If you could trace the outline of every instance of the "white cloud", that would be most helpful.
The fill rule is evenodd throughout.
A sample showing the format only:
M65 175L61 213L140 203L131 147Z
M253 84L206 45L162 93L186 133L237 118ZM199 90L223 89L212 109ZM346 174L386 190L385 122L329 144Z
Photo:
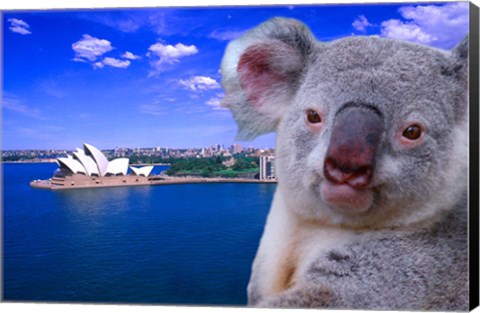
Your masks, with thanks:
M144 104L140 106L140 111L141 113L155 116L161 116L165 114L165 110L159 105L158 101L155 101L155 102L147 104Z
M213 110L227 110L227 108L226 108L221 105L221 102L224 96L224 94L217 94L216 96L206 101L206 104L211 107L212 107Z
M102 12L93 15L88 12L85 12L77 14L79 18L98 23L111 27L126 33L134 33L142 29L149 29L158 34L168 34L170 35L182 30L182 27L185 22L185 17L181 14L178 18L173 10L139 10L126 10L128 11Z
M220 30L216 29L210 33L209 38L215 39L221 41L228 41L236 39L240 37L245 31L246 30Z
M143 26L144 22L140 21L138 18L132 17L128 19L119 20L114 18L110 21L110 25L114 27L116 27L122 31L127 33L131 33L135 32L140 28Z
M12 32L24 35L30 34L32 33L28 30L30 27L25 21L18 19L15 18L11 18L7 20L10 22L10 26L9 28Z
M107 57L102 60L103 64L106 65L113 67L120 68L127 68L130 64L131 62L128 60L121 60L109 57Z
M177 62L180 58L198 53L198 49L193 45L187 46L181 43L177 43L175 46L169 45L165 45L161 43L157 43L150 46L148 50L154 54L164 59L168 63L172 63Z
M407 6L401 7L399 11L403 18L408 21L403 21L396 19L392 19L381 23L381 32L382 36L426 44L440 48L449 49L456 45L468 32L469 14L469 4L466 2L457 2L455 3L449 3L442 5L429 5Z
M86 63L88 62L84 59L75 57L74 56L73 61L77 62L81 62Z
M175 46L169 45L165 45L161 43L157 43L150 46L148 50L149 51L148 56L152 58L151 66L157 71L160 71L164 69L165 64L173 64L179 62L179 59L196 54L198 51L197 47L194 45L187 46L181 43L177 43Z
M96 62L92 64L95 69L100 68L104 68L105 65L104 65L102 61L97 61L99 62Z
M12 111L25 116L33 118L42 120L44 117L40 110L36 108L33 108L22 103L17 97L10 95L8 95L4 94L2 101L2 108Z
M414 23L405 23L399 20L392 19L381 23L382 29L382 35L386 37L394 38L409 41L416 42L424 44L428 44L435 40L438 40L438 38L434 36L424 32L421 27Z
M19 19L13 18L8 19L12 26L17 26L25 28L29 28L30 26L24 21Z
M125 59L134 60L140 59L141 57L132 53L133 52L127 51L121 56L121 57Z
M88 61L92 62L96 60L100 56L112 50L113 48L108 40L95 38L87 34L84 34L82 39L72 44L72 48L75 53L74 61Z
M15 131L18 136L25 137L31 139L42 142L54 140L58 141L59 136L64 132L64 128L62 127L50 125L33 125L32 127L28 127L19 126Z
M72 44L72 48L75 52L75 56L73 60L77 62L91 63L94 69L100 69L108 66L118 68L127 68L131 64L131 60L123 60L111 57L106 57L101 60L96 61L100 57L113 49L110 41L93 37L87 34L85 34L82 39ZM128 51L122 55L122 57L133 60L139 57Z
M180 80L179 83L187 89L194 91L202 91L207 90L218 89L220 88L220 84L214 79L209 77L203 76L196 76L186 80Z
M111 57L105 57L101 60L96 60L106 53L114 49L112 46L110 41L93 37L87 34L84 34L82 39L72 44L72 48L75 52L75 56L73 60L76 62L90 63L95 69L100 69L108 66L118 68L127 68L131 64L131 60L139 59L140 57L128 51L123 54L122 57L128 60L123 60Z
M66 93L62 88L62 84L60 79L46 79L38 82L36 87L38 88L44 93L49 96L50 96L61 99L65 97Z
M374 26L372 24L368 22L367 18L363 15L359 15L357 19L356 18L352 24L352 25L354 28L360 31L365 32L366 28L370 26Z
M118 68L126 68L132 63L128 60L122 60L110 57L105 57L103 60L92 63L93 68L98 69L105 68L103 67L108 66Z

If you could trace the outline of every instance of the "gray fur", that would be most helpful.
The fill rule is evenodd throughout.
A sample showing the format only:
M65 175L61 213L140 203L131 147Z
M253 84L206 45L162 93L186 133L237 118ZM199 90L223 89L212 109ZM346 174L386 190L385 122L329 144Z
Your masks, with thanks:
M468 37L451 52L391 39L368 37L352 37L326 43L316 41L305 25L295 20L276 18L261 25L229 45L222 63L223 85L226 94L223 104L231 109L239 127L239 138L251 138L270 131L277 131L276 163L279 182L276 196L254 265L249 287L249 304L259 306L322 307L374 309L445 310L466 310L468 306L466 207L468 140L467 79ZM319 192L319 185L324 181L323 164L336 114L342 105L354 101L369 103L382 113L386 126L382 136L372 183L373 203L366 213L359 214L345 214L328 205ZM248 49L262 44L281 47L270 56L269 69L288 78L275 82L254 105L240 82L237 64ZM272 240L283 235L275 223L286 218L285 225L302 228L344 230L355 234L333 248L303 251L295 248L307 243L310 238L300 236L292 241L290 251ZM266 292L263 281L267 268L274 267L271 255L283 257L282 249L286 249L285 264L293 264L292 277L285 289ZM426 135L420 145L407 149L396 142L396 133L410 121L419 121L426 126ZM304 120L305 110L311 108L322 112L322 130L315 132L308 128ZM294 237L297 232L286 227L283 232L291 231Z
M320 307L344 309L358 308L376 310L385 310L398 309L407 310L464 311L468 310L468 271L466 258L467 254L467 229L466 198L442 222L429 229L417 232L395 231L373 232L360 232L354 242L336 249L319 253L309 269L300 279L295 287L278 296L252 301L253 305L265 307Z

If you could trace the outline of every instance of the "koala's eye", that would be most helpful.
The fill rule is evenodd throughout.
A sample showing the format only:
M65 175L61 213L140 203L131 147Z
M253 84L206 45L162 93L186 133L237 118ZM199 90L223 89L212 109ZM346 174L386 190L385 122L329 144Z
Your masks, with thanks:
M415 124L413 124L409 126L403 131L402 136L410 140L416 140L420 138L422 134L422 129L419 125Z
M319 113L311 109L307 109L309 110L306 110L306 118L308 122L312 124L321 123L322 121L322 120Z

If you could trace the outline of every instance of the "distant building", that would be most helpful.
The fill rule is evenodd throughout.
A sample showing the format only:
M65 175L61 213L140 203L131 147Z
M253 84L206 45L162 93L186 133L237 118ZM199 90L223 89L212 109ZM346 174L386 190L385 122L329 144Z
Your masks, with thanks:
M272 180L276 179L275 166L275 157L273 156L261 156L260 158L259 179L262 180Z
M208 158L213 156L213 153L211 149L209 148L202 148L201 153L200 151L200 156L204 158Z
M226 158L228 159L224 161L221 163L227 167L232 167L235 163L235 159L232 157L228 157L230 158Z
M242 152L243 151L243 147L241 145L237 144L233 144L231 149L233 154L237 154Z

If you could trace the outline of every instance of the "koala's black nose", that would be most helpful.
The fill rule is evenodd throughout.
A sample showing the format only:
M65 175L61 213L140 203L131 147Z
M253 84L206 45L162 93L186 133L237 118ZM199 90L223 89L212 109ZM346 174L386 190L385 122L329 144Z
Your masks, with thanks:
M375 167L376 152L379 145L384 126L383 118L379 112L368 107L355 104L342 109L337 115L333 124L333 128L331 137L324 163L324 176L331 182L337 184L347 184L354 188L359 189L366 187L370 184Z

